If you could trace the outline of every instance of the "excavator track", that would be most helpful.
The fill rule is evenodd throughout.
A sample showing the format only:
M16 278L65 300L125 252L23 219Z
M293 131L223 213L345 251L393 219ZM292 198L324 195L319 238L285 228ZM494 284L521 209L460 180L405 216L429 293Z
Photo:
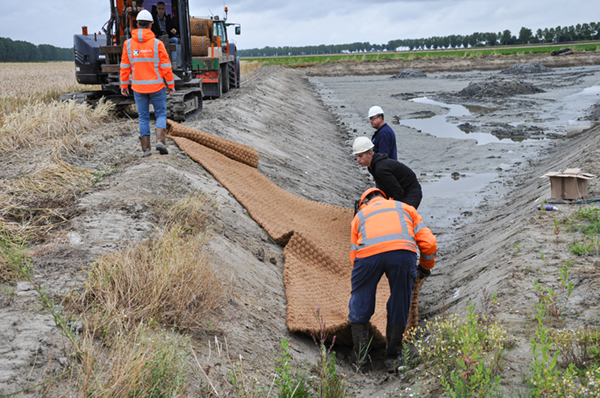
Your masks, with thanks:
M203 107L202 98L202 90L199 88L185 88L175 92L175 94L171 96L167 96L167 117L172 120L177 121L185 121L185 120L198 115L202 112Z

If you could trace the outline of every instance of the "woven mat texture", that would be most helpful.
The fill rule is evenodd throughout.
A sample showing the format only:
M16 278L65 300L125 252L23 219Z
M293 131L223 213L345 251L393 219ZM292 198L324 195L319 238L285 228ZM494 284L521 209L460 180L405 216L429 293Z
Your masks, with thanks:
M191 50L192 56L197 57L208 56L208 50L210 47L211 43L210 39L206 36L197 36L191 35Z
M191 35L196 36L205 36L211 39L213 31L213 21L209 19L194 18L190 18L190 31Z
M352 344L350 326L347 316L351 289L350 228L354 210L308 200L289 193L272 182L258 171L258 154L253 148L186 127L169 120L169 138L173 139L180 148L212 174L247 210L250 215L277 242L284 245L285 264L283 274L287 300L287 325L290 331L316 335L320 330L314 311L318 308L330 338L335 335L339 344ZM380 347L383 343L386 325L386 304L390 289L385 275L378 285L376 311L371 320L371 332L374 338L373 344Z

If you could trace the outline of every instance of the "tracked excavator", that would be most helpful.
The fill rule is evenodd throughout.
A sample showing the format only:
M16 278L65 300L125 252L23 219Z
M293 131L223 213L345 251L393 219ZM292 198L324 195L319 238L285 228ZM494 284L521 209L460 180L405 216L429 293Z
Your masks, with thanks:
M224 19L214 16L204 19L190 18L189 0L162 0L165 4L168 13L178 26L178 44L169 43L169 37L165 35L161 37L169 54L175 79L176 94L167 97L167 117L176 121L183 121L201 113L203 105L203 98L216 98L231 88L238 88L240 84L239 58L235 44L228 41L227 34L227 26L235 25L235 34L240 34L241 28L240 24L227 23L227 7ZM121 95L119 80L120 62L124 44L136 27L135 19L139 11L146 9L156 16L158 0L109 0L111 16L102 28L102 32L89 34L86 27L82 27L82 33L74 35L74 56L77 82L86 85L100 85L101 89L77 92L63 95L62 101L74 100L79 103L86 103L94 106L103 98L114 103L117 111L122 111L135 104L134 97ZM204 36L195 36L196 25L200 26L204 20L206 39L199 40Z

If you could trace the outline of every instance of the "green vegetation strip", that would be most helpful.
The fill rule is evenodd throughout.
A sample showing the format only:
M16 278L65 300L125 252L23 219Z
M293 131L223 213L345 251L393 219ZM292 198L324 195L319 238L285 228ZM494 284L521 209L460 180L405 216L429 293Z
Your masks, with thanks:
M478 47L466 49L454 50L436 50L405 52L388 52L321 55L292 56L262 57L243 58L244 61L252 62L257 61L264 65L306 66L319 63L344 61L355 62L376 61L386 59L394 59L406 61L421 59L445 57L474 58L481 57L485 55L503 55L507 56L514 55L540 54L541 55L550 53L567 47L577 52L596 52L600 51L600 44L595 43L591 44L587 44L567 46L558 46L554 45L523 47L525 46L512 47L508 46L496 47Z

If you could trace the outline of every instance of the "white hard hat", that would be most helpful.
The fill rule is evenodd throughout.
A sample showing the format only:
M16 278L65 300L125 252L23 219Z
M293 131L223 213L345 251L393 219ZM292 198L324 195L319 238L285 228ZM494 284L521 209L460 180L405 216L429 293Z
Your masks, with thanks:
M367 137L363 136L356 138L353 144L353 155L366 152L370 150L374 147L374 145L371 140Z
M144 9L137 14L136 20L138 21L142 21L153 22L153 18L150 12Z
M369 109L368 116L370 118L377 115L383 115L384 113L381 107L377 106L373 106Z

